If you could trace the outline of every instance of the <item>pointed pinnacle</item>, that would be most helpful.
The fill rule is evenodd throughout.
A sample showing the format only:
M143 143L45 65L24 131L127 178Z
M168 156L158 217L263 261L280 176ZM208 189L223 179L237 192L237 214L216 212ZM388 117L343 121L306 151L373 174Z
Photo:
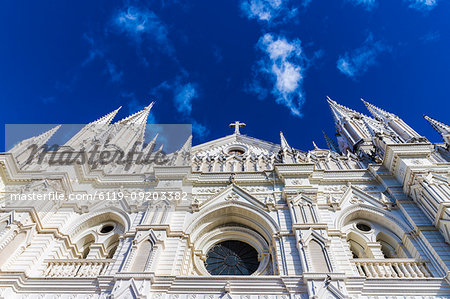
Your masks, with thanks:
M340 149L339 151L338 147L330 137L322 130L322 132L326 141L327 145L329 149L338 153L340 153Z
M187 152L190 151L192 143L192 135L190 135L187 139L183 145L180 150L183 151Z
M312 143L314 147L315 150L318 150L319 149L315 142L313 140Z
M120 124L124 124L128 123L137 124L144 124L148 121L147 120L149 113L155 102L151 102L150 104L143 109L121 120L116 123Z
M104 116L91 123L92 124L106 124L106 125L110 124L118 112L122 107L121 105L120 107Z
M149 153L151 153L153 150L155 146L156 141L159 135L159 133L156 133L156 134L152 140L148 143L144 150L144 152Z
M51 129L35 137L37 141L38 140L43 140L45 144L56 132L61 126L62 125L57 125Z
M450 126L443 123L426 115L423 115L423 116L435 129L438 133L442 136L450 134Z
M7 152L14 152L19 149L21 144L34 143L39 146L46 144L46 143L56 132L61 126L62 125L58 125L41 134L21 141Z
M374 118L379 119L384 119L389 118L395 115L384 110L368 102L361 98L362 101Z
M358 115L362 114L354 110L339 104L338 103L327 96L327 101L329 105L335 121L336 126L342 118L349 117L354 114Z
M291 150L291 148L286 139L284 136L283 132L281 130L280 132L280 141L281 149L283 150L287 149L285 150Z

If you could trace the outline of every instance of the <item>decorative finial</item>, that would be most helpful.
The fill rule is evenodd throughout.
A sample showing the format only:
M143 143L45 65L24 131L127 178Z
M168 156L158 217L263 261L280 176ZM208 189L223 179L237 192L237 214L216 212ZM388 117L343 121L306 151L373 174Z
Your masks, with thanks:
M319 149L314 141L312 141L313 145L315 150L318 150Z
M234 128L235 130L234 134L236 135L240 135L240 133L239 129L244 127L247 125L244 123L242 123L238 121L234 121L236 122L229 124L230 129L231 128Z

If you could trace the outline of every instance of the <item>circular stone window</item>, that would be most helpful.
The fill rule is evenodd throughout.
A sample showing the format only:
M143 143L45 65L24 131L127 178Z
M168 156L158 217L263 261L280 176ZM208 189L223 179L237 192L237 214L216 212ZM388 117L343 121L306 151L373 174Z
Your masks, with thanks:
M229 240L217 244L208 251L205 265L208 272L212 275L250 275L255 272L259 265L257 251L251 246L244 242L233 240Z
M110 224L108 224L104 225L100 230L100 233L105 234L110 232L114 230L114 226Z
M232 145L223 151L229 155L235 155L240 156L246 153L246 148L242 146L237 145Z
M362 223L357 223L356 225L357 229L361 230L362 231L367 232L371 230L371 227L369 225Z

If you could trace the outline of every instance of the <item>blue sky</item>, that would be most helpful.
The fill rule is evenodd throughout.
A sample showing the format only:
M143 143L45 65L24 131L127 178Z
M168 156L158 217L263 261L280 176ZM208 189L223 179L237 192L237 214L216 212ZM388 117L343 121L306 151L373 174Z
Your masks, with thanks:
M2 124L27 123L43 124L87 123L122 106L117 118L125 117L156 100L150 119L152 123L193 123L195 144L233 133L228 123L239 120L247 124L242 133L273 142L279 142L279 130L283 131L290 145L303 150L311 149L313 140L321 147L326 147L321 130L331 135L335 132L332 116L325 100L327 95L339 103L368 114L360 97L401 117L417 131L436 143L441 138L422 117L424 113L449 124L450 84L450 1L436 0L312 0L296 1L274 0L198 1L0 1L0 94L2 106L0 117ZM3 148L4 134L2 129L0 147Z

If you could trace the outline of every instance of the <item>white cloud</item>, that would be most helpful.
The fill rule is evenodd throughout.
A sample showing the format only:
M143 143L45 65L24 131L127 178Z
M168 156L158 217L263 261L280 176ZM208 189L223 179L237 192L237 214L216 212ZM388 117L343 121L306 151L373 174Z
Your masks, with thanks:
M365 9L369 11L373 9L376 5L377 4L376 0L348 0L351 2L355 5L361 6L365 8Z
M438 3L438 1L436 0L408 0L410 3L409 7L419 10L430 10L434 8Z
M191 82L181 84L181 78L177 78L172 86L174 89L174 103L178 112L181 114L183 119L192 123L192 131L195 136L201 140L203 140L209 133L209 131L206 126L205 126L192 117L192 102L199 97L198 89L196 84Z
M107 62L106 60L107 68L107 72L109 73L112 82L117 82L121 81L123 74L123 72L122 71L118 71L117 67L115 64L108 60Z
M419 10L430 10L434 8L438 3L438 0L403 0L410 3L408 7L413 8ZM361 6L365 8L365 9L369 11L376 7L379 1L375 0L347 0L349 1L355 5Z
M93 38L90 36L86 34L83 34L83 39L85 39L88 43L90 47L89 53L87 58L82 62L82 67L84 67L90 63L95 59L98 58L102 58L104 57L104 53L103 52L96 44Z
M271 93L275 98L276 102L289 108L292 114L296 116L301 116L301 107L304 101L303 81L306 59L303 54L300 40L296 40L288 41L286 38L268 33L259 39L257 46L266 56L259 60L255 72L256 79L246 87L246 91L257 94L260 99L265 98L267 93L260 81L261 77L268 76L270 82L273 86Z
M176 86L175 90L174 101L177 111L185 115L191 115L192 109L192 102L194 99L198 97L198 93L193 83L187 83L183 85Z
M349 52L347 52L343 55L338 58L337 63L337 67L339 71L351 78L355 78L361 75L367 71L369 67L375 65L377 56L381 53L391 49L379 41L374 42L373 37L370 33L368 37L365 41L361 47Z
M298 9L288 7L289 0L243 0L240 5L241 9L246 15L250 19L254 19L267 22L272 21L276 18L281 16L283 19L290 18L296 15Z
M430 32L421 37L421 40L425 42L430 42L434 41L439 40L441 36L439 31L432 31L434 32Z
M209 131L206 126L203 125L199 123L195 120L192 120L192 130L196 137L197 137L201 140L203 140L209 133Z
M150 37L166 50L172 52L173 50L170 42L168 38L168 31L167 27L154 12L144 8L140 9L136 7L128 7L127 9L119 12L114 18L114 23L121 33L126 33L131 38L138 43L141 43L144 37Z
M255 94L259 100L264 100L268 95L269 91L264 87L263 86L259 80L254 80L245 85L244 91L251 94Z
M188 79L189 76L187 72L182 72L182 74L173 80L169 81L164 81L154 88L151 93L160 97L162 97L164 92L168 92L173 98L173 102L177 111L180 115L180 120L192 123L192 130L196 138L203 140L209 133L207 127L197 121L192 115L193 101L199 98L198 84L194 82L189 82Z

